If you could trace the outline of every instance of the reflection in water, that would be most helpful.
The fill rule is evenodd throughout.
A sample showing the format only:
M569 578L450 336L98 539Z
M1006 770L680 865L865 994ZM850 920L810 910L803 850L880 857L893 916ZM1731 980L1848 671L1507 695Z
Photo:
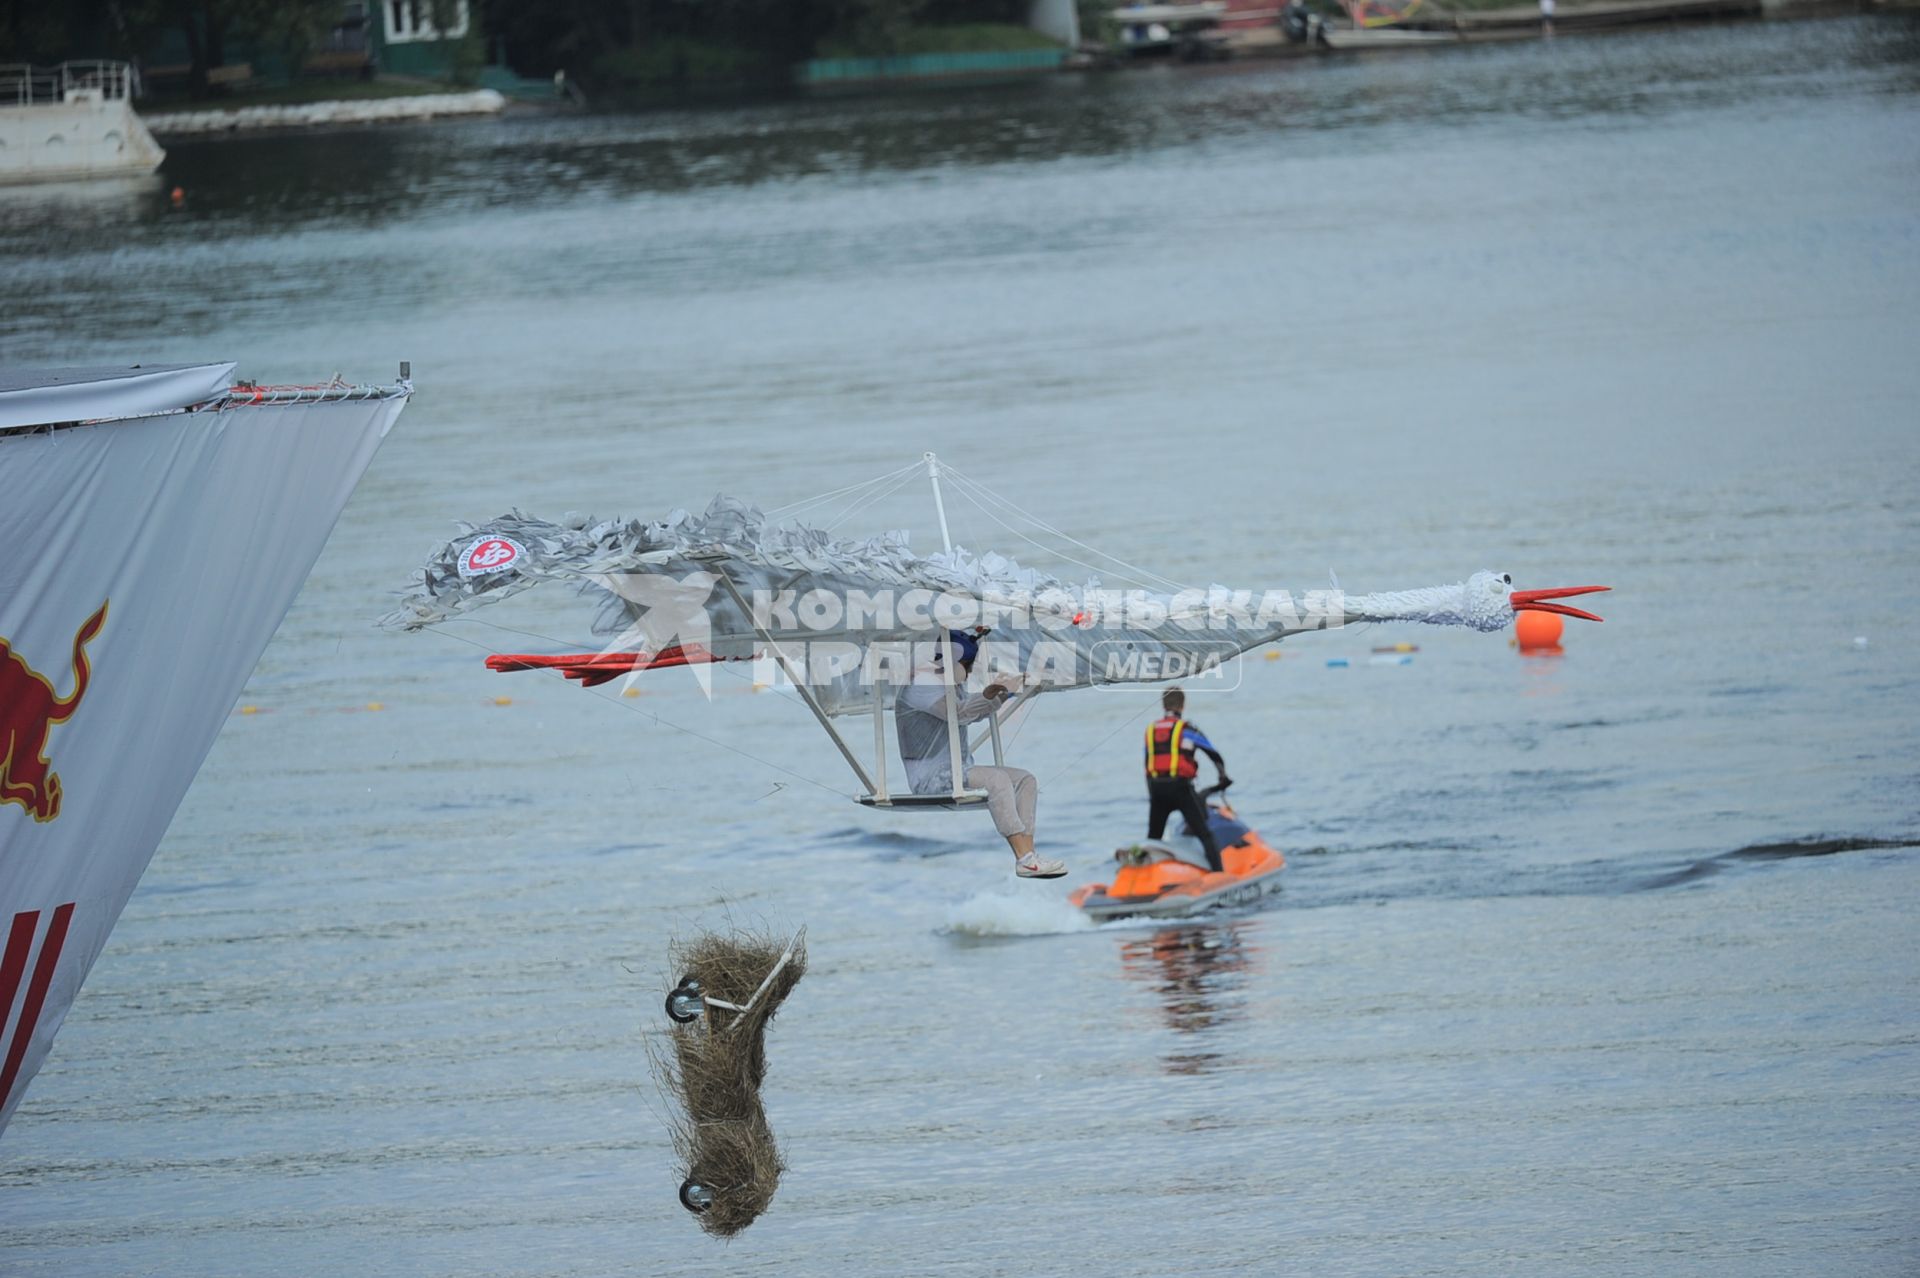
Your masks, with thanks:
M1214 1072L1228 1059L1217 1049L1212 1031L1245 1019L1240 999L1256 950L1244 941L1242 920L1213 924L1166 927L1144 937L1130 937L1121 944L1121 964L1127 977L1149 984L1159 997L1165 1022L1176 1034L1196 1036L1198 1040L1162 1058L1169 1075L1193 1076Z
M165 184L157 172L66 181L0 184L0 225L63 227L70 233L98 228L114 229L165 211Z
M1564 693L1562 662L1566 654L1561 646L1556 645L1549 649L1521 651L1519 655L1523 693L1527 697L1558 697Z

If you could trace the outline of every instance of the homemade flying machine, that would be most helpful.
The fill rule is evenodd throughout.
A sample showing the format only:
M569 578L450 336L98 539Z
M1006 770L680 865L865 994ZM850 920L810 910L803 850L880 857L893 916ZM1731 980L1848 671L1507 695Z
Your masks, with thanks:
M702 515L676 509L663 520L539 520L516 512L466 530L435 552L387 625L413 630L447 621L547 582L583 586L601 602L593 630L609 640L598 653L494 654L486 664L497 671L549 669L589 686L665 668L758 659L775 663L857 778L861 805L888 810L985 808L986 796L963 787L959 768L948 793L898 793L889 784L888 710L900 685L933 676L946 684L950 756L961 754L952 633L986 631L979 665L1020 685L986 721L981 737L998 765L1006 759L1001 727L1019 709L1044 694L1105 685L1162 682L1209 669L1233 655L1305 632L1364 622L1418 622L1496 632L1526 609L1600 621L1581 609L1549 601L1608 589L1600 586L1514 591L1509 577L1483 570L1456 584L1359 595L1326 590L1304 594L1187 588L1100 552L1008 502L928 453L919 463L772 513L795 516L781 524L739 499L717 496ZM976 554L952 544L942 480L1012 535L1045 546L1008 520L1017 517L1069 549L1062 556L1095 572L1114 571L1153 588L1113 590L1096 577L1074 585L995 553ZM944 550L917 556L903 533L844 540L799 521L803 510L838 501L840 522L923 475L930 480ZM861 714L872 719L871 768L838 723Z

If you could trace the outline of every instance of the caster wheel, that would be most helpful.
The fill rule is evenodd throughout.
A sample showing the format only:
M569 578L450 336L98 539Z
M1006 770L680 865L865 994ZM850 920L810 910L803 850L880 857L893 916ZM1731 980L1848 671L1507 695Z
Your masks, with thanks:
M668 994L665 1001L665 1011L670 1020L679 1024L687 1024L697 1019L706 1008L697 982L688 980Z
M704 1213L711 1208L713 1201L712 1191L706 1187L690 1179L683 1182L679 1190L680 1201L684 1208L696 1214Z

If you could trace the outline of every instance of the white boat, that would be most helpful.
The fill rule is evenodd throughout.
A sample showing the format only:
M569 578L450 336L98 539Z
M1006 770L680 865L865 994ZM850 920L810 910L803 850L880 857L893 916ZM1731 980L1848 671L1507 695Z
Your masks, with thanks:
M1191 61L1214 61L1229 56L1224 35L1217 29L1229 10L1225 0L1206 0L1196 4L1140 4L1111 9L1108 15L1117 32L1115 51L1125 57L1165 56Z
M67 62L48 69L22 64L0 65L0 184L149 174L159 167L165 154L131 106L133 72L125 62Z
M1179 25L1196 22L1215 23L1227 15L1228 5L1222 0L1204 0L1200 3L1184 4L1144 4L1119 7L1110 11L1110 16L1117 22L1125 24L1148 24Z
M232 381L233 364L41 370L0 368L0 665L0 1130L7 1123L265 646L300 588L360 477L413 391L404 369L397 385L266 387Z

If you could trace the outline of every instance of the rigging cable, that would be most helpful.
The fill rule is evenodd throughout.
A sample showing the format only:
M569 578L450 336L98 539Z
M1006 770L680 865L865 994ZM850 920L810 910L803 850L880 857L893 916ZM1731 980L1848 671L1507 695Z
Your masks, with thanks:
M965 482L957 482L956 491L984 514L1008 532L1047 554L1066 560L1099 576L1106 572L1097 565L1081 560L1047 545L1021 532L996 514L992 509L981 502L970 492ZM951 475L958 481L962 477Z
M1006 502L984 486L962 475L955 474L958 491L998 525L1013 535L1048 554L1065 560L1102 577L1113 575L1113 570L1081 559L1035 539L1009 523L980 499L984 497L997 502L1029 519L1039 528L1105 559L1125 570L1122 579L1153 587L1172 587L1176 592L1188 588L1171 579L1138 567L1061 533Z
M884 488L877 488L851 502L829 521L822 526L822 531L829 531L850 518L857 512L865 509L883 500L917 478L914 473L899 476Z
M790 516L800 511L857 491L922 469L924 463L916 461L882 475L792 503L770 509L764 513L769 520L779 516Z
M942 473L954 475L966 486L1026 520L1044 532L1108 561L1132 574L1143 583L1155 583L1173 588L1176 592L1192 588L1173 579L1129 563L1073 537L990 489L986 485L943 463ZM1002 525L1017 535L1021 534L996 518Z
M1090 748L1068 762L1053 770L1044 781L1040 783L1043 788L1051 784L1067 771L1076 766L1101 748L1124 728L1139 719L1140 710L1130 710L1126 716L1112 729ZM1153 706L1150 702L1148 708L1152 710Z

